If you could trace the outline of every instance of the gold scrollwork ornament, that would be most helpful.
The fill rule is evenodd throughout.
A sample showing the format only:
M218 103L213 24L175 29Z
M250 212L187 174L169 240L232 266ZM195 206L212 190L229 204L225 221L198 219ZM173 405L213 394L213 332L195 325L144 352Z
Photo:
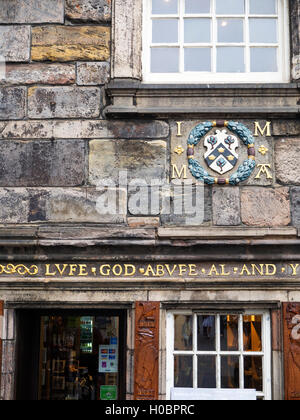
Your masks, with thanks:
M22 264L15 265L13 264L7 264L6 266L2 265L0 265L0 275L3 274L18 274L22 276L29 275L36 275L38 272L38 268L36 265L32 265L32 266L28 268L28 267Z

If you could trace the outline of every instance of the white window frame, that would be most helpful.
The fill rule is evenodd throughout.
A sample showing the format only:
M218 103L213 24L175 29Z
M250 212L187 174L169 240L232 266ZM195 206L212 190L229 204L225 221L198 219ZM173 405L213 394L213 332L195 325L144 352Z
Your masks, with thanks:
M246 46L245 51L247 55L246 63L247 67L245 73L227 73L205 72L184 72L182 67L184 51L182 38L183 36L183 15L180 10L183 6L185 0L179 0L180 7L178 12L178 16L180 23L179 40L179 44L152 44L156 46L180 46L180 73L150 73L150 58L152 33L151 14L151 0L143 0L143 37L142 68L143 82L146 83L284 83L290 81L290 57L289 34L289 13L288 0L278 0L278 18L279 38L277 44L251 44L251 46L268 47L278 47L278 72L266 72L262 73L258 72L250 72L249 64L250 62L250 46L248 36L248 6L245 15L234 15L235 18L246 16L245 23L245 42L241 44L231 43L217 44L221 46ZM212 43L208 44L201 44L202 47L211 46L215 51L217 35L216 30L217 24L213 25L215 29L212 34ZM212 53L212 69L216 70L215 56L215 52ZM170 18L177 15L155 15L155 18ZM275 17L272 15L251 15L252 17ZM186 15L190 17L200 17L200 15ZM213 8L215 5L215 0L211 0ZM210 17L210 15L201 15L201 17ZM246 6L249 5L249 0L246 0ZM213 21L217 17L213 14ZM198 44L193 44L194 47L199 46ZM222 17L229 17L229 15L225 15Z
M240 316L239 323L239 340L240 346L239 351L221 351L220 344L220 340L218 336L220 329L220 316L225 315L223 311L221 313L217 311L208 313L199 311L171 311L167 313L166 324L167 337L166 344L167 342L166 354L167 358L166 365L166 394L168 401L170 398L171 390L174 386L174 355L193 355L193 388L197 388L197 359L198 355L215 355L217 358L217 376L219 376L220 369L220 357L223 355L232 355L239 356L240 360L240 388L243 389L244 379L244 356L262 356L263 362L263 392L257 392L257 397L262 397L266 400L272 400L271 369L271 320L269 311L247 310ZM196 318L199 315L208 315L217 316L216 319L217 326L216 331L216 351L197 351L197 326L194 318L193 327L193 351L174 351L174 315L192 315ZM262 315L262 352L250 352L244 351L242 347L243 340L242 315ZM221 384L217 380L217 389L221 389ZM231 315L230 309L225 313Z

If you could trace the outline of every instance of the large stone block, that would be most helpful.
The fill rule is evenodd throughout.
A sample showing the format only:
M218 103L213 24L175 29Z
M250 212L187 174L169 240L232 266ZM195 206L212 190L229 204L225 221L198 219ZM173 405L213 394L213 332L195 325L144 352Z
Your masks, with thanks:
M227 187L221 188L217 187L213 189L212 201L213 199L213 224L217 226L235 226L241 224L240 209L240 192L238 187L232 187L234 188Z
M64 23L64 0L51 0L50 4L48 0L1 0L0 5L0 23Z
M300 187L292 187L291 190L291 204L292 218L292 222L293 226L300 227Z
M90 62L86 63L77 63L77 85L100 85L104 84L109 81L110 71L110 64L106 62Z
M12 119L21 119L25 117L26 92L24 88L10 87L0 87L0 120Z
M211 222L212 214L212 196L211 198L212 189L210 186L198 184L192 185L189 181L187 185L186 183L176 180L163 188L162 195L161 222L163 226L199 226L208 224Z
M138 183L150 183L154 180L163 181L166 179L166 157L167 151L166 142L162 141L154 141L150 142L133 140L129 141L119 140L112 141L108 140L95 140L90 142L89 165L89 178L90 184L95 185L104 180L109 180L113 182L117 185L123 184L134 179L138 179ZM127 181L124 176L124 171L127 171Z
M52 141L43 140L41 141L2 141L0 151L0 186L77 186L82 185L85 179L85 143L81 140L74 140Z
M66 0L66 4L65 11L66 17L71 20L80 21L87 22L85 21L99 22L103 22L110 21L111 17L111 0Z
M28 62L30 58L30 26L0 26L0 55L4 57L6 62Z
M46 204L45 212L47 221L52 222L93 223L125 223L127 215L127 194L125 189L118 189L110 188L109 191L98 191L95 189L77 188L69 189L59 189L55 188L50 191Z
M34 87L28 89L28 116L31 118L96 118L100 115L100 89L98 88L58 87Z
M114 139L118 138L127 139L162 139L167 137L169 133L169 127L167 123L162 121L137 121L131 120L121 121L93 120L33 120L29 121L11 121L0 122L0 139L68 139L73 138L82 139Z
M1 80L0 82L7 84L14 85L22 84L23 85L36 84L59 85L74 84L76 79L75 69L75 65L71 64L43 64L39 63L37 64L22 64L18 65L12 64L6 66L6 72L5 79Z
M32 29L32 42L31 57L33 61L72 61L76 60L87 61L107 61L110 56L110 28L106 26L40 26Z
M300 134L300 123L299 119L293 119L287 120L279 119L274 121L273 121L272 125L273 129L273 132L274 136L285 136L283 137L290 136L299 136Z
M111 188L104 190L83 187L80 188L0 188L0 223L16 224L33 223L93 223L106 224L125 223L127 218L127 189Z
M29 206L28 194L26 188L0 188L0 223L26 223L27 221Z
M290 205L289 188L282 187L280 188L271 188L247 187L242 189L241 196L241 214L243 223L248 226L267 227L286 226L291 223L291 212Z
M300 138L295 139L284 139L278 140L275 144L275 163L276 175L277 181L283 184L300 184Z

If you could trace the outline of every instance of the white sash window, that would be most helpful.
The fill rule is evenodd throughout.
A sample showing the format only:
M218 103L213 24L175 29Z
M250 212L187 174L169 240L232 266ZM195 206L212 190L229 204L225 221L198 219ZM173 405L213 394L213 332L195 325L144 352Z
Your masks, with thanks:
M242 314L226 313L201 313L176 311L167 314L167 398L169 400L171 388L236 389L256 389L257 399L271 399L271 326L269 312L253 311Z
M172 82L211 83L240 82L285 82L289 80L289 31L288 6L286 0L144 0L143 25L143 81L160 83Z

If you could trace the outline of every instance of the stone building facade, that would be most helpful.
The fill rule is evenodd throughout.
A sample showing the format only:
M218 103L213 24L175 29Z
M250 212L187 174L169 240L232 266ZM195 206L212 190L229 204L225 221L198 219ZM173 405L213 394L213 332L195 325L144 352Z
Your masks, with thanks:
M300 0L283 1L289 25L286 48L289 56L289 73L285 82L259 83L154 83L143 80L143 0L0 0L0 55L5 63L0 82L0 268L1 400L51 398L41 390L47 381L40 322L55 316L118 317L119 371L117 392L120 399L169 399L173 387L208 388L256 388L258 399L300 399L299 337L300 303L300 168L299 70ZM210 182L199 182L189 168L189 137L195 127L210 121L213 136L217 129L230 131L228 121L236 121L248 129L254 143L240 141L238 164L255 155L257 164L247 178L230 186L229 178L219 177L208 169ZM204 381L201 371L201 357L213 364L208 374L214 383ZM68 386L51 375L53 397ZM209 328L217 338L215 346L201 348L201 337L210 338ZM101 387L117 386L106 377L95 395L99 400ZM201 157L206 151L199 138L195 148ZM246 348L245 340L250 337L253 347ZM115 346L115 340L102 345ZM236 166L228 174L235 176Z

